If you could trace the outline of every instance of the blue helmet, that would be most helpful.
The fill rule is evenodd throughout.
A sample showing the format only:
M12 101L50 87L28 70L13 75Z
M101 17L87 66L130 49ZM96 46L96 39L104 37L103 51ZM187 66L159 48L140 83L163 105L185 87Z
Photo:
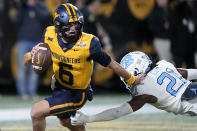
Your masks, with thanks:
M141 73L145 72L149 72L150 69L153 62L152 61L148 55L143 52L139 51L133 51L135 52L131 52L125 55L122 59L120 63L121 66L133 75L135 76Z
M81 35L82 31L82 29L84 22L83 16L77 7L69 3L67 3L59 5L55 11L54 15L54 19L53 19L55 27L56 27L56 32L57 30L58 35L64 38L70 42L73 42L78 40ZM73 38L74 37L68 37L65 33L65 31L68 31L68 29L66 30L62 28L63 26L71 24L72 23L77 24L76 28L77 30L77 36Z
M139 75L138 74L146 72L146 73L150 71L151 70L151 66L153 63L150 57L146 54L140 51L133 51L135 52L131 52L125 55L122 59L120 63L120 65L130 73L135 76ZM126 83L122 77L120 77L120 78L126 86L126 87L133 95L136 94L136 90Z

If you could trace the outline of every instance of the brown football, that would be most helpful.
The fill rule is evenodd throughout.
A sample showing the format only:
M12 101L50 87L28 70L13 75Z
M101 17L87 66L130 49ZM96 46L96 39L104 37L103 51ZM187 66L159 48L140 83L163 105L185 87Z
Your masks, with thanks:
M49 66L50 66L52 61L51 58L51 52L49 47L48 44L44 43L41 43L38 48L39 48L39 51L33 56L32 57L32 64L34 71L38 74L40 74L47 70Z

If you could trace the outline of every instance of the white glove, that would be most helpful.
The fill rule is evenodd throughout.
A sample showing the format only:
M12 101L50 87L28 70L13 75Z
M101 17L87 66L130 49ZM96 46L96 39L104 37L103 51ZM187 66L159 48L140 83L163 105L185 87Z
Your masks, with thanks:
M75 115L76 116L71 116L70 118L72 126L73 125L85 125L87 121L88 116L79 111L77 111Z

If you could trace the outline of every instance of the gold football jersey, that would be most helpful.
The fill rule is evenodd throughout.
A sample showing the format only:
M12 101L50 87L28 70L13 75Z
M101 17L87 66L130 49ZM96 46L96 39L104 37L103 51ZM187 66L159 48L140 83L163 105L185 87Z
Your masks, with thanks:
M93 60L87 60L90 55L90 45L91 41L94 36L83 32L81 37L80 38L71 49L62 48L58 42L58 37L54 26L48 26L46 30L44 37L44 42L48 44L50 48L51 51L51 55L53 63L53 71L55 75L57 81L63 86L73 89L86 89L91 80L91 76L93 71Z

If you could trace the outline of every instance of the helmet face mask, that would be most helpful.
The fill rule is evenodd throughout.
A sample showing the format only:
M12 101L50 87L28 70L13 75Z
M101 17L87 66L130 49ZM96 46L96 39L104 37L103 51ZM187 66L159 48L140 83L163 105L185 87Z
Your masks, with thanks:
M84 22L83 17L77 7L76 7L71 4L65 3L67 4L62 4L59 6L57 8L54 15L54 24L56 28L56 31L60 37L61 37L69 43L71 43L75 42L80 38L82 31L82 27ZM71 35L68 33L73 25L75 26L75 35L74 37L72 33Z

